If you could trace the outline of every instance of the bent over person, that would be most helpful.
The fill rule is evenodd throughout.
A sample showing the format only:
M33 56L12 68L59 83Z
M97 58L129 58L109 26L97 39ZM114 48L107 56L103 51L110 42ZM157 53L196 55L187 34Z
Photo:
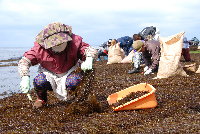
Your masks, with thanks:
M98 60L96 61L101 61L101 56L104 56L104 60L108 60L108 51L111 44L112 39L107 40L109 41L103 43L99 46L98 53Z
M138 40L133 43L133 49L135 49L137 53L138 52L142 52L142 53L144 60L145 63L144 74L145 75L149 74L153 72L157 72L158 71L160 56L160 42L158 41L154 41L154 40L142 42L141 40Z
M44 28L36 37L36 41L34 42L34 46L29 51L25 52L22 58L19 62L18 66L18 70L19 74L22 79L21 84L20 82L20 87L23 93L29 93L30 89L30 79L29 70L30 66L34 66L35 65L40 64L38 69L39 73L33 80L34 89L37 94L37 100L34 104L33 108L38 108L43 106L47 101L47 90L54 91L55 95L61 100L67 100L69 97L68 91L73 90L80 82L83 76L83 71L91 70L92 68L93 59L96 53L95 49L88 44L82 41L82 37L78 35L72 34L72 27L59 22L51 23ZM81 69L84 70L77 73L74 72L79 65L78 60L85 61L81 65Z

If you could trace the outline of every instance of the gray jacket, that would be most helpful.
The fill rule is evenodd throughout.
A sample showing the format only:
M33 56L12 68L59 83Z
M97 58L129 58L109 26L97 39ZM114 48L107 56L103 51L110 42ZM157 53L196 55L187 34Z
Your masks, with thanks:
M103 53L105 49L108 54L109 47L107 42L105 42L103 43L99 46L99 51L98 49L99 53Z
M150 40L152 41L148 41L144 42L145 48L145 52L143 52L143 56L145 64L145 66L150 66L151 64L151 67L149 68L151 68L153 72L157 70L159 65L160 55L160 42L158 41Z

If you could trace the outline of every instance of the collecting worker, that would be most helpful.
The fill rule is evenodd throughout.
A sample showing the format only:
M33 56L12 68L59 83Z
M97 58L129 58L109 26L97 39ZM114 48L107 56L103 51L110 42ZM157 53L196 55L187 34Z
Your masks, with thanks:
M191 61L189 51L189 42L188 42L186 37L184 37L183 40L183 46L181 55L183 55L186 62L187 61Z
M152 40L143 42L140 40L136 40L133 44L133 49L137 52L142 52L143 57L145 65L144 71L144 75L145 75L149 74L153 72L157 72L158 70L160 55L160 45L159 41Z
M39 64L38 70L39 74L34 78L33 83L34 89L37 95L37 99L34 104L33 108L39 108L46 104L47 100L47 90L54 92L57 98L61 100L67 100L69 97L68 91L75 89L80 82L83 77L84 71L92 69L93 59L96 54L96 50L86 43L82 41L82 37L78 35L72 34L72 27L59 22L54 22L56 23L51 23L44 27L42 31L38 33L38 34L35 38L34 46L28 51L24 53L24 54L18 65L18 70L19 74L22 79L21 84L20 82L20 87L23 93L29 93L30 89L30 82L29 67ZM78 67L81 68L81 71L75 73L75 71ZM80 66L79 60L84 61Z
M104 60L108 60L108 51L111 44L112 39L107 40L109 41L103 43L99 46L98 53L98 60L96 61L101 61L101 56L105 57L104 58Z
M134 49L135 53L133 59L134 65L134 69L129 71L128 74L136 73L140 73L139 68L143 60L142 53L143 52L139 52L138 50L138 52L135 50ZM143 42L145 41L140 39L142 38L141 37L139 34L134 34L133 36L133 40L136 41L137 40L141 40Z

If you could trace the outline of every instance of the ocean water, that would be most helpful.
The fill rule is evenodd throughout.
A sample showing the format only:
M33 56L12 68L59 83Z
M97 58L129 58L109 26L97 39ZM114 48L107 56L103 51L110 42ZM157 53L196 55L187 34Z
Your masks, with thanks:
M18 72L18 66L6 66L4 67L0 67L0 99L8 96L11 94L16 93L20 93L21 91L19 87L20 85L21 79ZM30 50L30 48L20 48L14 47L16 48L10 47L0 47L0 65L6 65L12 63L18 63L19 61L19 60L7 62L2 62L2 60L16 59L20 59L26 51ZM31 88L33 88L33 81L34 77L38 74L37 69L38 69L38 65L36 66L32 66L31 65L30 70Z
M0 47L0 62L1 60L16 59L21 58L23 56L24 52L28 51L32 48L30 47L31 48L27 47ZM98 47L96 46L93 48L97 49Z
M1 60L16 59L22 57L24 53L25 52L29 50L30 50L30 48L24 47L0 47L0 60Z

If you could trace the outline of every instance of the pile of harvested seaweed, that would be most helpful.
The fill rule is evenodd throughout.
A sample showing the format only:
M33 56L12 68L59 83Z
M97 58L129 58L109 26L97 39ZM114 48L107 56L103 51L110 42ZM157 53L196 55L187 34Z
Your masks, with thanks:
M130 64L113 64L107 65L105 61L94 62L93 70L87 74L82 84L77 92L77 98L64 102L58 100L52 92L48 92L48 100L47 104L44 108L37 110L32 110L32 106L33 102L30 102L25 94L13 94L6 98L0 99L0 129L1 133L41 133L45 132L52 133L60 133L65 132L70 133L200 133L200 74L190 74L190 77L182 77L178 76L164 79L150 79L156 76L156 74L148 78L148 83L152 85L156 90L155 95L159 105L155 108L114 112L107 102L107 97L111 94L137 84L146 82L146 78L140 73L132 74L128 74L129 69L130 71L134 67ZM187 62L181 61L181 65L196 63L198 67L200 64L200 54L191 54L191 58L194 62ZM36 99L35 92L31 89L31 95L35 101ZM144 68L140 68L141 73Z

